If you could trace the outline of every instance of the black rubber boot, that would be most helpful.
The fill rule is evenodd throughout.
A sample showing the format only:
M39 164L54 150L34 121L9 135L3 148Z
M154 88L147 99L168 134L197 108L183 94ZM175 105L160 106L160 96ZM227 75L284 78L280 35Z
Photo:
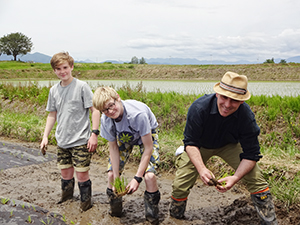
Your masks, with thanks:
M158 224L159 222L159 209L158 204L160 200L160 194L159 189L157 192L151 193L147 191L144 192L144 198L145 210L145 214L146 220L150 222L152 224Z
M172 198L171 201L169 211L170 211L170 215L175 218L179 219L183 219L184 218L184 214L186 209L187 200L181 201L177 201Z
M81 204L80 206L81 210L86 211L92 207L91 197L92 193L92 184L91 180L87 180L89 181L82 182L78 182L78 186L80 191L81 199Z
M273 203L271 194L269 190L264 192L256 194L251 194L251 198L254 204L256 210L261 221L261 225L278 225L278 223L276 219L275 208Z
M74 188L74 183L75 181L73 177L71 180L65 180L61 178L61 185L62 193L61 200L57 203L60 204L65 201L73 198Z
M114 193L112 189L108 188L107 188L106 192L108 196L109 200L110 207L109 214L112 216L117 217L121 217L122 215L122 197L117 197Z

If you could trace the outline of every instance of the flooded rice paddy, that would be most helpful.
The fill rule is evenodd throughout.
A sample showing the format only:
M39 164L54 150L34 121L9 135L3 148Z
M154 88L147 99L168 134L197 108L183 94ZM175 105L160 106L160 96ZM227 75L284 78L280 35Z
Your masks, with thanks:
M213 93L213 87L216 82L198 81L165 81L143 80L145 81L137 80L85 80L93 89L99 86L111 86L117 89L125 85L129 84L133 88L141 83L144 89L149 92L158 91L163 92L174 92L184 94L206 94ZM296 96L300 95L300 82L249 82L248 88L252 95L261 95L272 96L276 95L283 96ZM58 81L37 81L38 85L43 86L47 86L52 85L58 82ZM20 82L15 80L14 83L19 84L19 83L24 84L29 83L25 81Z

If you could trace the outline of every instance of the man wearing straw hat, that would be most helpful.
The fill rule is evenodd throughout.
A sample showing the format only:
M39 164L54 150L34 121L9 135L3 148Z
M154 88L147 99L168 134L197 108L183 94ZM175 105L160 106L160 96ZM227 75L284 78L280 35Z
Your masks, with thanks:
M170 208L170 216L180 219L183 218L186 207L187 198L199 174L202 181L208 186L214 177L213 173L206 167L206 163L211 156L218 156L225 160L236 171L232 176L228 176L217 181L224 185L216 185L217 190L223 193L230 189L240 180L244 182L249 192L262 224L278 224L276 219L275 210L268 184L264 178L257 164L261 157L258 137L260 130L256 122L254 114L248 105L244 101L250 99L251 95L247 88L247 77L231 72L227 72L219 83L215 84L214 89L216 93L202 96L191 105L188 112L183 142L184 142L184 151L176 158L176 165L177 169L175 178L172 185L172 192Z

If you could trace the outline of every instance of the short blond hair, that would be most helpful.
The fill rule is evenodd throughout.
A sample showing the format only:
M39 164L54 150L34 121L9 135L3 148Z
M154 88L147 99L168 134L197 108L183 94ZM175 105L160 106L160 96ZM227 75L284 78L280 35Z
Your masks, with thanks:
M93 97L93 105L97 110L102 111L104 110L104 106L106 102L110 100L112 98L115 100L117 100L119 97L118 93L112 88L108 86L104 86L106 87L98 87L95 91Z
M61 53L56 53L51 59L50 63L54 71L59 65L60 65L67 62L71 68L74 64L74 59L70 56L68 52L59 52Z

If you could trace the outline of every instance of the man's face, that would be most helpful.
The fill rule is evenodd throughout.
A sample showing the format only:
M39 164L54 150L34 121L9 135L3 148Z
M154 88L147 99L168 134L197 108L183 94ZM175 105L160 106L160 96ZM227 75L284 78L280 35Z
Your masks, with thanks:
M216 94L217 98L217 104L219 112L221 116L226 117L230 115L235 112L244 101L240 101L232 99L228 97L218 94Z

